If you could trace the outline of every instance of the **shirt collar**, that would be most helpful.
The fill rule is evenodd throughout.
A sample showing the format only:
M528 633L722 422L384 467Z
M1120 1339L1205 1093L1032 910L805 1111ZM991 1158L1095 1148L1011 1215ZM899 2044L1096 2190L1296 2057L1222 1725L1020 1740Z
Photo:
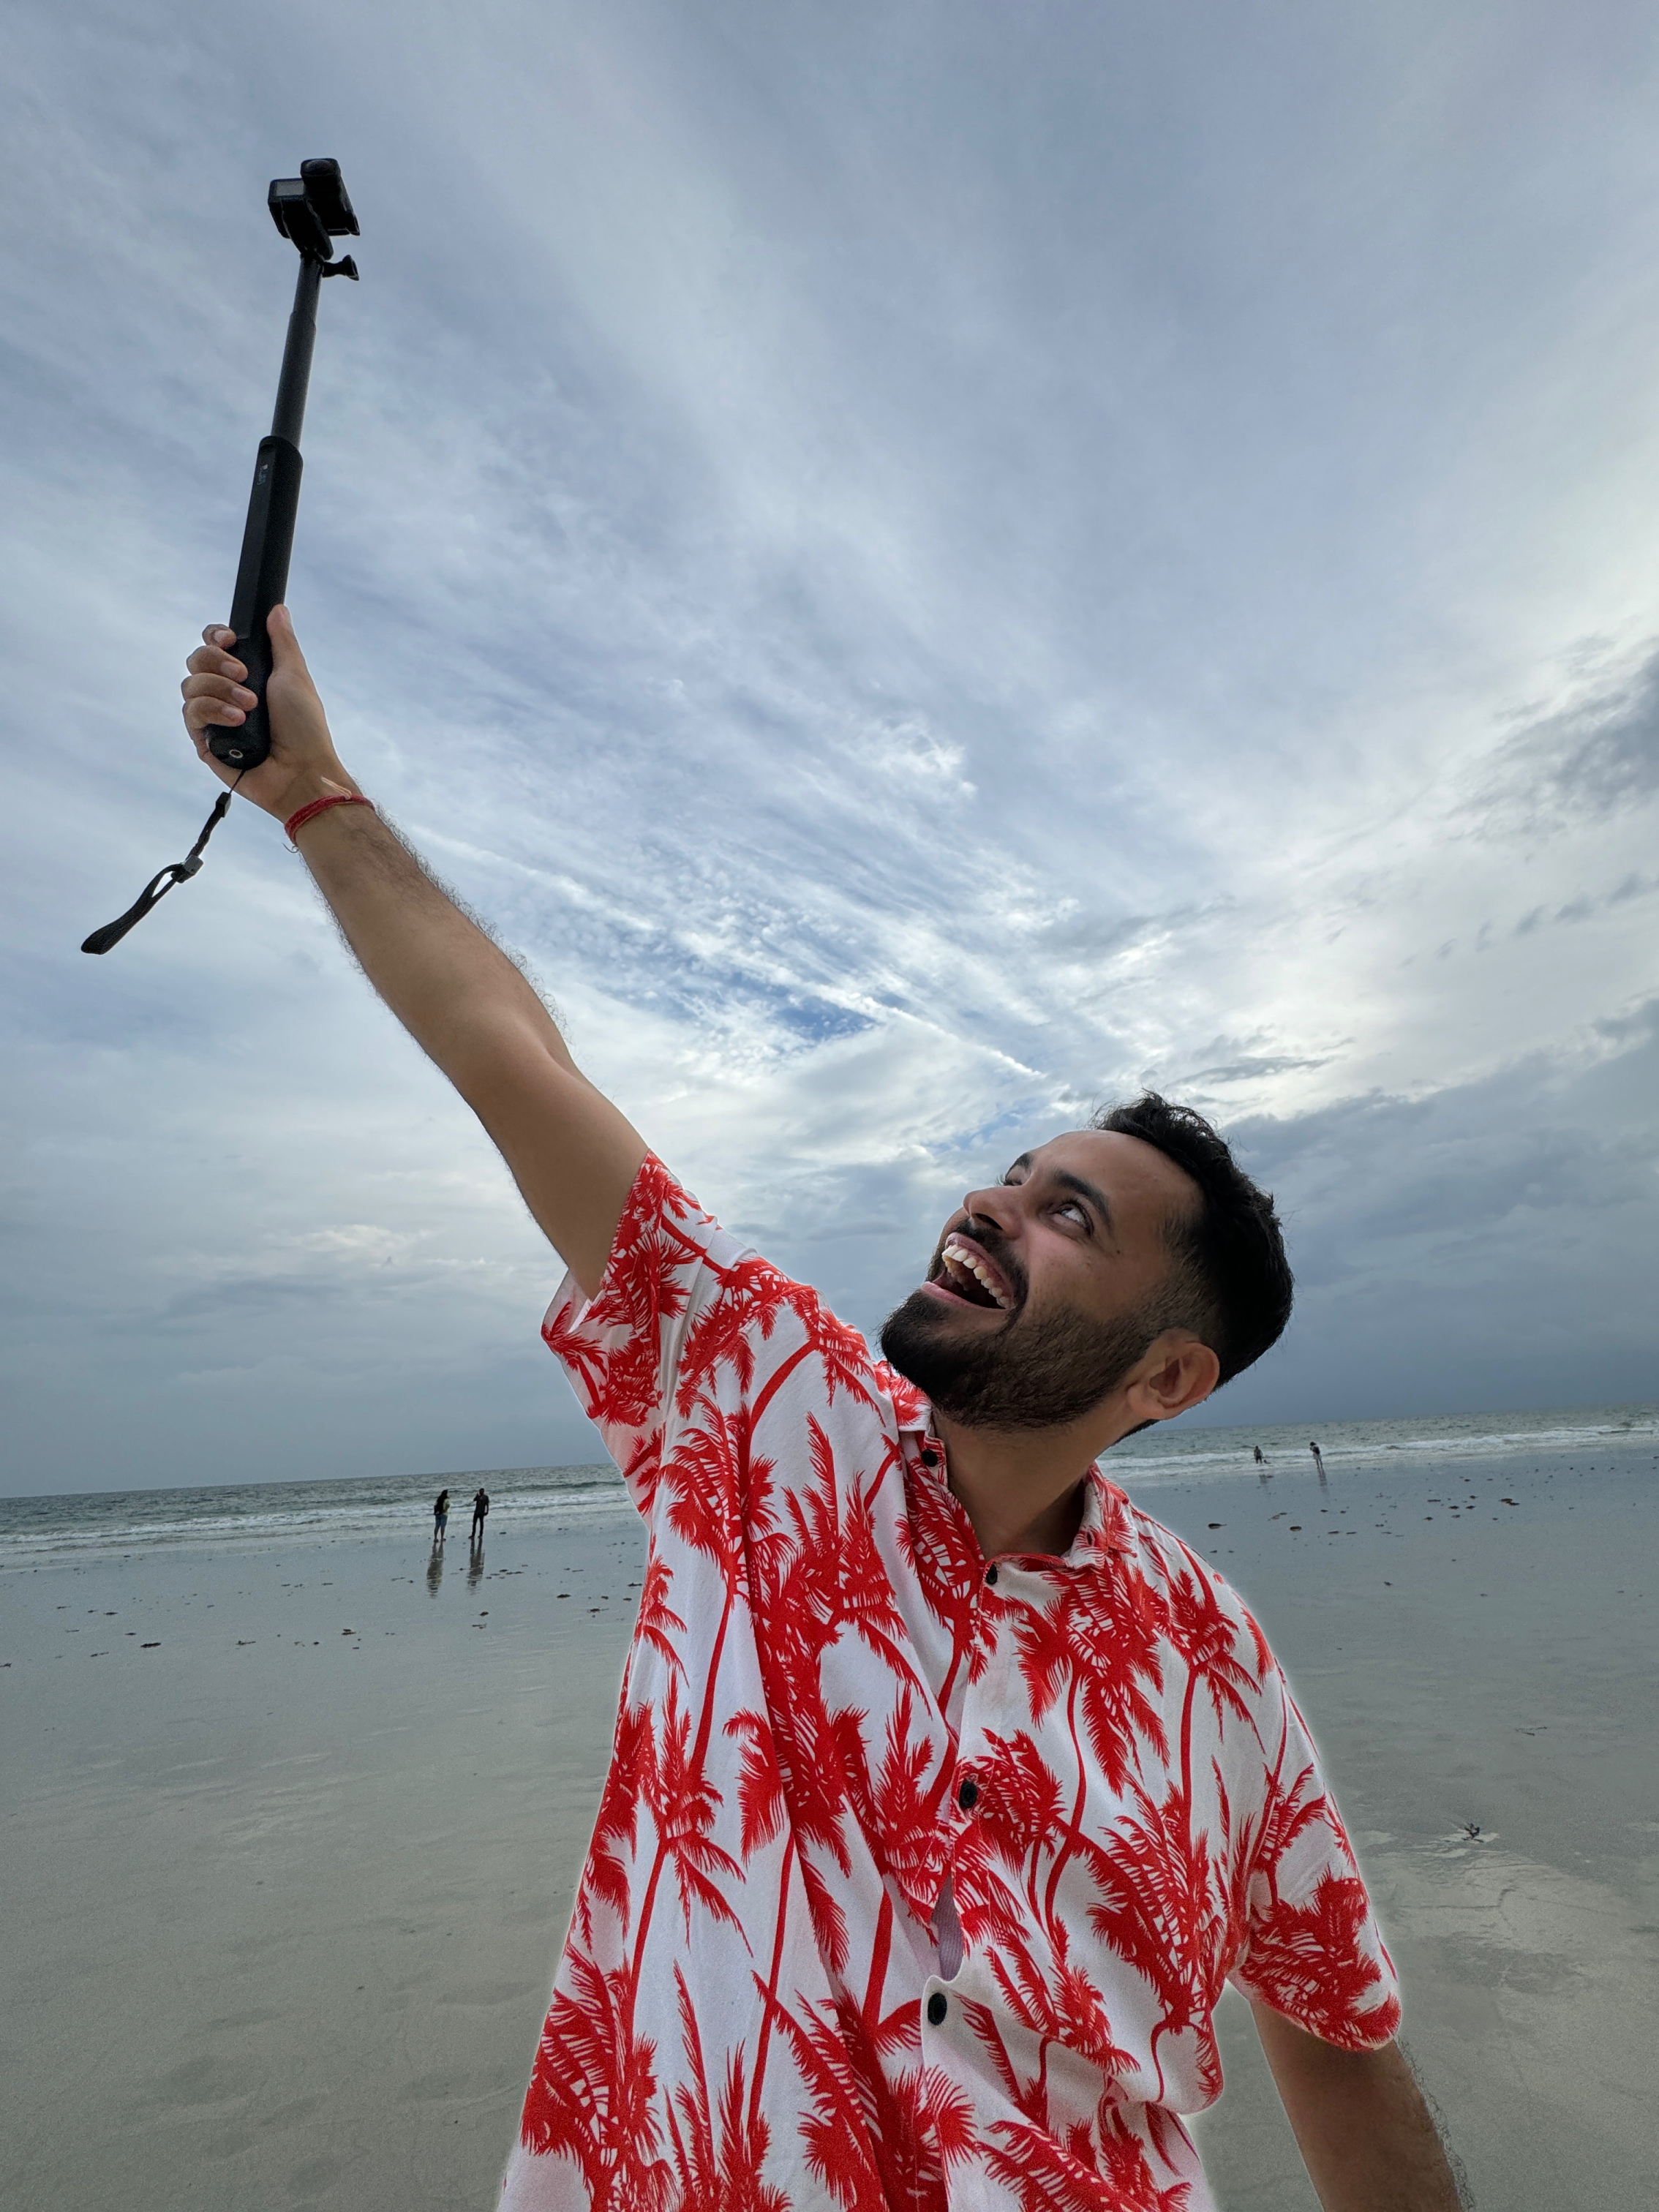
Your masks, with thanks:
M1107 1477L1097 1462L1088 1472L1084 1514L1077 1534L1062 1563L1072 1566L1098 1563L1108 1555L1133 1559L1138 1555L1139 1546L1130 1503L1125 1492Z
M1139 1553L1133 1512L1127 1494L1106 1476L1097 1461L1087 1471L1083 1516L1070 1548L1057 1559L1044 1559L1043 1565L1078 1568L1098 1565L1115 1557L1135 1559ZM945 1446L933 1432L931 1408L920 1393L910 1392L911 1402L900 1406L900 1431L913 1455L942 1487L945 1482Z

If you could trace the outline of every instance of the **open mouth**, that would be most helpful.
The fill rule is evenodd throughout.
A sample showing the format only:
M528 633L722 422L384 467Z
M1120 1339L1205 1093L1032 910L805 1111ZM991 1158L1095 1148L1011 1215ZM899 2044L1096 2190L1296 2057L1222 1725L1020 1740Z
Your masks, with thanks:
M946 1286L967 1303L994 1310L1012 1310L1017 1302L1010 1285L979 1246L954 1233L946 1238L940 1253L941 1273Z

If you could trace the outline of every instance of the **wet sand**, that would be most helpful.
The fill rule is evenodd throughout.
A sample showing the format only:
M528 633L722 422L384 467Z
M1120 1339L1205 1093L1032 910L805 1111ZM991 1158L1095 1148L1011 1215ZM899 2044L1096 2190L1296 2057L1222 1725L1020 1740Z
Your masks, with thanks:
M470 1571L464 1528L431 1584L422 1527L404 1544L351 1540L208 1554L160 1552L0 1577L0 1689L9 1932L0 1990L0 2059L7 2081L0 2198L16 2204L228 2212L409 2212L493 2203L603 1772L642 1545L626 1514L563 1534L493 1530L482 1571ZM1480 2204L1510 2212L1567 2212L1659 2202L1650 2057L1659 1917L1659 1762L1650 1717L1659 1478L1651 1449L1366 1474L1245 1474L1146 1485L1141 1502L1213 1556L1261 1614L1324 1749L1406 1982L1407 2039ZM1229 2087L1200 2138L1225 2212L1316 2212L1242 2007L1229 2000L1223 2028Z
M1321 1744L1403 1980L1406 2041L1478 2203L1492 2212L1584 2212L1659 2203L1659 2101L1654 2098L1653 2025L1659 1993L1659 1742L1654 1728L1656 1596L1659 1596L1659 1472L1650 1448L1568 1461L1470 1461L1408 1478L1279 1476L1255 1488L1202 1486L1146 1501L1236 1579L1265 1623ZM1196 2132L1225 2212L1317 2212L1241 2003L1230 1999L1223 2048L1228 2090Z

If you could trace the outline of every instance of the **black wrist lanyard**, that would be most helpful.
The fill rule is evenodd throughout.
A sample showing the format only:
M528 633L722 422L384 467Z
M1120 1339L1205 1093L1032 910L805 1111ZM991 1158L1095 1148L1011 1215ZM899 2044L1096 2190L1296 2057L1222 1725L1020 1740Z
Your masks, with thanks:
M243 769L220 796L185 860L164 867L151 880L131 906L120 917L90 933L80 948L84 953L98 955L111 950L177 884L192 878L202 868L204 849L215 830L224 817Z

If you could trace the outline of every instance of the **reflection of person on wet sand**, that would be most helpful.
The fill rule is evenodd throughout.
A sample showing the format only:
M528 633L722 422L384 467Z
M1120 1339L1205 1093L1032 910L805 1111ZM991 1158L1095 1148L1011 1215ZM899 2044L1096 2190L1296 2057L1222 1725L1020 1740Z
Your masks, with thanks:
M443 1542L447 1528L450 1494L446 1487L439 1494L434 1504L434 1547Z
M470 1541L476 1544L482 1542L485 1520L489 1510L490 1502L487 1492L481 1486L475 1492Z
M1321 1449L1316 1441L1310 1441L1310 1449L1313 1458L1319 1480L1322 1482L1326 1480L1326 1474Z

